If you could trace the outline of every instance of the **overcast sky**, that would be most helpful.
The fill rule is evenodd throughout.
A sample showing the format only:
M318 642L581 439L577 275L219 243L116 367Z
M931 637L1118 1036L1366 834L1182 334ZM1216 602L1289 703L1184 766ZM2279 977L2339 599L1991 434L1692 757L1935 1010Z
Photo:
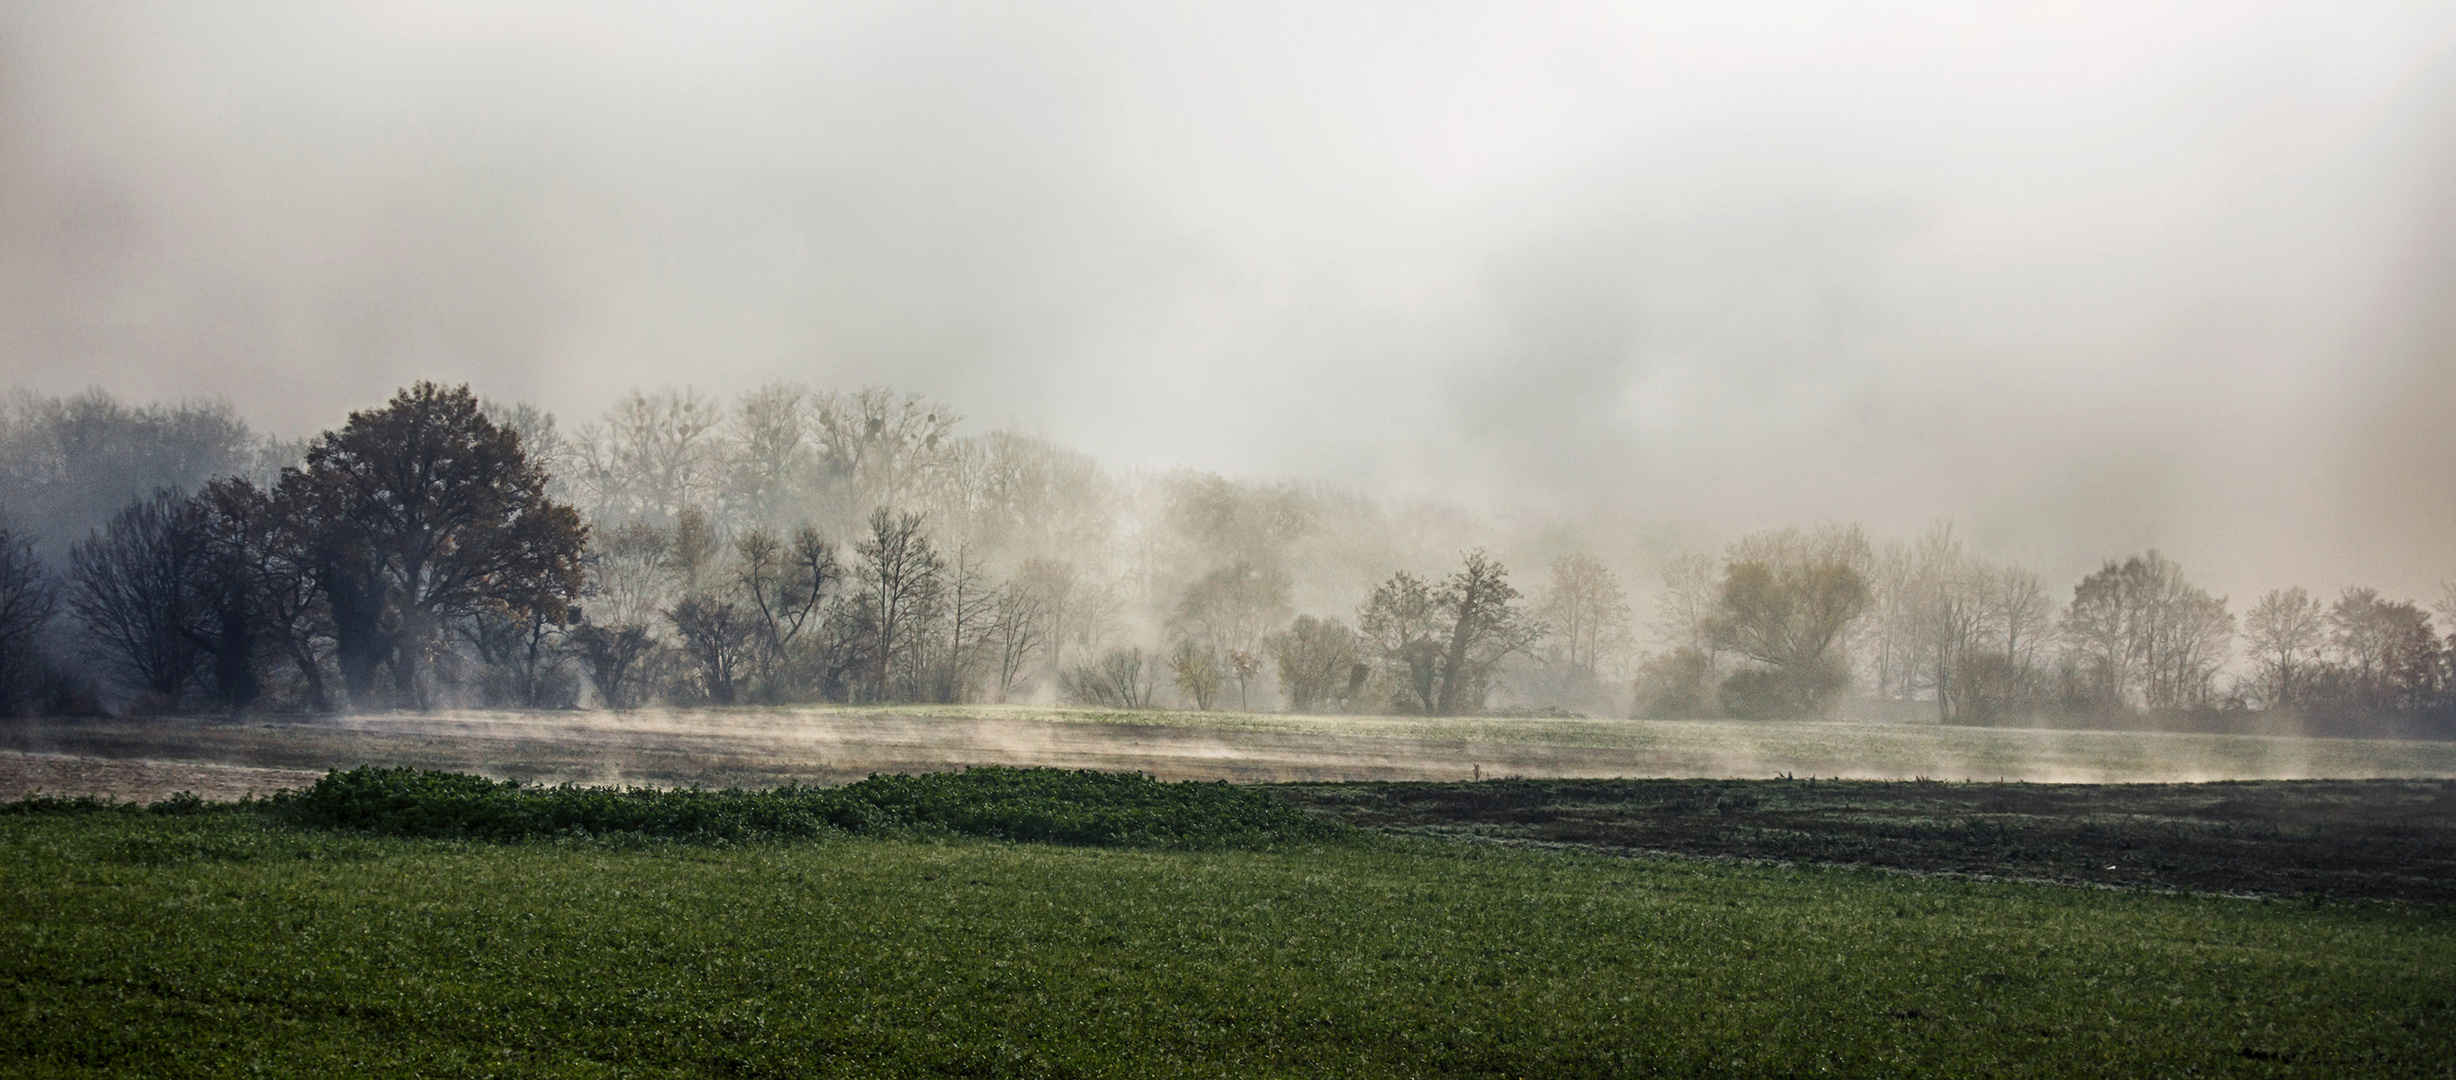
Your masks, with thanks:
M1719 542L1741 529L1842 518L1895 534L1947 516L1980 548L2062 576L2155 543L2239 604L2269 585L2372 583L2419 597L2456 563L2456 4L2041 4L935 4L79 3L0 4L0 381L57 393L95 384L130 399L225 396L261 427L303 434L418 377L459 381L585 420L630 386L684 382L725 395L772 379L891 384L952 402L977 427L1015 425L1126 463L1312 477L1569 523L1600 546Z

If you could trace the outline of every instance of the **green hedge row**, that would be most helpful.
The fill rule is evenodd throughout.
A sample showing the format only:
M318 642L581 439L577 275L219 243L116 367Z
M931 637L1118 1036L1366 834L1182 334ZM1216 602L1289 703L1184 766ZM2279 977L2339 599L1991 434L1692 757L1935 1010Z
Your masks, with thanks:
M459 773L366 766L330 773L306 790L279 792L261 805L276 818L292 824L395 836L499 840L578 835L626 835L698 840L739 840L912 830L1045 843L1192 849L1242 848L1336 839L1351 829L1312 817L1264 793L1220 783L1164 783L1139 774L991 767L917 776L879 776L837 788L788 786L767 791L533 786Z

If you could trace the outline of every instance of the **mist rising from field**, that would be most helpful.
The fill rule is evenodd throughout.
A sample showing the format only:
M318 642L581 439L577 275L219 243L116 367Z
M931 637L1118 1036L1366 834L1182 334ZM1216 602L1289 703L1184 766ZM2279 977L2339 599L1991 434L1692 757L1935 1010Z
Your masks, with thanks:
M1978 550L2068 581L2111 554L2162 547L2222 594L2358 582L2423 597L2456 566L2456 363L2456 13L2440 4L1917 5L1874 11L1787 4L1545 7L1089 4L1061 11L964 4L741 8L547 3L352 7L218 3L18 5L0 13L0 349L8 380L56 394L94 383L133 401L224 395L261 426L303 435L422 377L589 418L629 387L688 382L723 396L781 377L840 387L882 381L1128 465L1329 479L1392 499L1435 498L1631 567L1765 526L1852 519L1896 536L1949 516Z
M784 783L842 784L874 773L929 772L992 764L1138 771L1168 780L1293 781L1452 781L1566 777L1818 778L2075 783L2456 777L2456 744L2109 732L2017 731L1816 723L1496 721L1382 717L1119 715L978 706L964 709L822 709L400 714L233 725L184 720L93 721L51 728L52 743L0 752L0 799L20 797L38 785L52 795L101 794L152 801L183 789L234 796L302 782L323 768L371 763L460 770L529 782L660 787L768 787Z

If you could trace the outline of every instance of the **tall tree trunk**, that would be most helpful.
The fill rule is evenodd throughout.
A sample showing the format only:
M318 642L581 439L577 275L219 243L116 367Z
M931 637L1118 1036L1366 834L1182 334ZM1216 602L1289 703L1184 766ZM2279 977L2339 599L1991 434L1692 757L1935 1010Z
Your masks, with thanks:
M335 658L352 708L363 708L371 702L377 666L384 660L385 644L380 629L381 607L377 597L369 595L371 591L345 573L328 574L326 589L334 622Z

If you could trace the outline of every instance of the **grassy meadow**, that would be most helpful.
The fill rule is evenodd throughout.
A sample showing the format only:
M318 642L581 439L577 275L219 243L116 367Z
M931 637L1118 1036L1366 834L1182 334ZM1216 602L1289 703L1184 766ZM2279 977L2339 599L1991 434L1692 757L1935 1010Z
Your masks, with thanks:
M301 825L268 810L190 804L152 813L74 808L0 813L0 1073L16 1076L1478 1076L2106 1075L2451 1076L2456 1049L2456 913L2445 906L2267 901L1935 879L1879 872L1625 858L1459 844L1374 834L1279 835L1240 849L1165 850L1146 843L1042 845L908 828L785 841L546 835L508 842L392 836Z

